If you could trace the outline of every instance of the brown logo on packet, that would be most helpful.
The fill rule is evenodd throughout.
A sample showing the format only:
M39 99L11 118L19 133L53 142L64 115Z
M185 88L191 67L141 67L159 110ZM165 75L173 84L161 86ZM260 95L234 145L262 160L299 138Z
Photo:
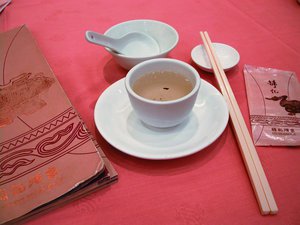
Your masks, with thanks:
M300 101L296 100L287 100L288 96L284 95L279 97L278 96L274 96L270 98L266 98L267 100L280 101L279 103L281 107L284 107L286 111L287 111L289 115L295 115L296 113L300 113Z
M12 123L15 118L23 114L25 115L29 115L44 107L47 103L40 98L40 94L48 90L55 81L53 78L45 76L43 73L38 73L34 75L30 73L23 73L18 76L10 81L7 85L0 85L0 127L2 127Z

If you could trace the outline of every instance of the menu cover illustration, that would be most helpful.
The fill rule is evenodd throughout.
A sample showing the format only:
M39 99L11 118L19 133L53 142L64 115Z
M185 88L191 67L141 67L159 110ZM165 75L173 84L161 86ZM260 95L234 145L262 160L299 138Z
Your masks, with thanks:
M250 118L254 143L259 146L300 146L300 85L296 73L291 71L287 71L271 68L258 67L249 65L245 65L244 70L244 75L246 86L250 114Z
M117 174L73 107L45 59L40 51L27 27L25 25L0 34L0 162L0 224L28 217L41 211L45 208L50 208L63 202L71 200L93 190L108 184L117 179Z

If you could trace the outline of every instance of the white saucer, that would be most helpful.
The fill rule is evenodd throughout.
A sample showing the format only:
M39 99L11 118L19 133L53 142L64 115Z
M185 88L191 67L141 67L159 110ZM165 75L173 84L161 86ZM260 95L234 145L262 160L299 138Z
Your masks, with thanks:
M221 64L224 70L227 71L231 69L238 64L240 58L239 54L236 49L228 45L220 43L213 43L216 53L218 56ZM204 47L203 45L199 45L194 48L193 49L191 53L192 60L202 69L208 72L213 72L212 67Z
M222 134L228 122L228 109L225 101L222 95L211 85L207 81L202 80L198 97L194 108L190 117L180 125L170 128L160 128L148 127L137 118L131 106L125 87L124 78L113 84L105 90L99 98L95 106L94 117L96 126L103 138L113 146L123 152L136 157L147 159L171 159L186 156L198 152L212 143Z

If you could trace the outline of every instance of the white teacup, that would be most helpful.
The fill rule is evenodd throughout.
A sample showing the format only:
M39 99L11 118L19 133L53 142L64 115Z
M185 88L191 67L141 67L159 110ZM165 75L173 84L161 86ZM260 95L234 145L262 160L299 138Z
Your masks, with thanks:
M160 58L158 59L152 59L141 63L133 67L127 74L125 80L125 85L132 107L138 118L146 124L151 126L163 128L175 126L181 123L186 119L187 119L191 112L195 103L197 97L201 82L199 74L193 67L186 63L178 60L165 58ZM140 78L151 73L163 74L165 72L178 74L188 80L191 84L191 90L185 95L176 99L163 101L146 98L136 93L133 89L135 82Z

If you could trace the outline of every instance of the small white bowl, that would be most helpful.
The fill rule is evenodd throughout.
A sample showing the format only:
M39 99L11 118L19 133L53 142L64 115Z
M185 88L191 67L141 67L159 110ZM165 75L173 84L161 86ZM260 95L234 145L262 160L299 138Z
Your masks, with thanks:
M236 49L228 45L220 43L213 43L216 53L224 70L227 71L231 69L238 64L240 58L239 54ZM199 45L192 49L191 55L192 59L199 67L205 71L209 72L213 72L213 70L210 62L205 49L203 45Z
M131 57L124 55L118 54L114 52L107 48L106 49L113 57L118 64L122 67L128 70L139 63L150 59L167 57L168 53L173 49L174 49L178 42L179 38L177 31L174 28L167 24L159 21L151 20L133 20L125 22L113 26L107 30L104 34L113 38L119 38L129 33L134 32L139 32L144 33L148 35L154 39L158 44L160 50L158 54L147 57Z
M172 59L158 58L160 59L152 59L141 63L132 68L127 74L125 80L125 85L132 107L139 119L148 125L155 127L163 128L176 126L188 118L194 106L197 97L201 82L198 72L190 65L184 62L178 60ZM193 89L186 95L178 99L167 101L157 101L144 98L135 93L132 88L135 81L144 75L154 72L161 72L164 71L172 72L180 74L191 81L193 85Z

